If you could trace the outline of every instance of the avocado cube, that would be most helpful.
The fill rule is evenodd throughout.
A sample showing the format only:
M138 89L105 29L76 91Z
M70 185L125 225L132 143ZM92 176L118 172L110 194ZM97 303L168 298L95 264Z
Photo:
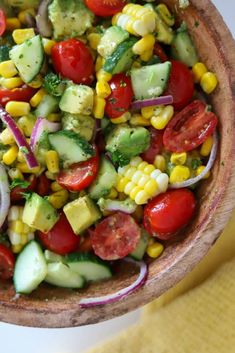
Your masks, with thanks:
M47 200L35 193L33 193L26 202L23 213L22 219L24 223L31 227L44 233L48 233L53 227L59 219L59 215L52 205Z
M78 235L95 223L97 220L101 218L101 214L98 208L95 204L88 196L84 196L84 197L79 198L67 204L63 209L64 212L74 232Z
M94 99L94 94L93 90L89 86L83 85L77 85L73 84L68 87L65 91L60 101L59 106L62 111L67 113L76 114L91 115L93 109Z

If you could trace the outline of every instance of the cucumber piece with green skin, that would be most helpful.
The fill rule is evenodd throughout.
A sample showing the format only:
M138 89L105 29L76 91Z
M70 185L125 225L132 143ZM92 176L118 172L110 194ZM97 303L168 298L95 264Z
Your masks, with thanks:
M39 73L43 65L44 59L44 51L42 43L41 36L37 35L31 39L26 40L24 43L15 46L11 49L9 54L11 59L14 63L18 71L20 76L25 83L30 83Z
M35 111L34 110L34 114L37 118L40 117L47 118L48 115L52 113L54 113L58 111L59 104L56 98L49 95L45 95Z
M129 38L129 33L120 27L118 26L112 26L107 29L102 37L97 49L98 53L103 57L105 58L113 54L113 53L116 49L118 45L124 41Z
M137 39L133 38L131 38L121 43L113 53L112 55L107 58L103 67L103 70L112 74L117 74L129 70L134 60L135 56L132 49L134 45L137 41Z
M56 262L54 263L49 263L47 267L47 274L45 280L48 283L55 286L74 289L79 288L83 288L85 284L85 282L84 278L77 273L73 271L66 265L61 262Z
M136 260L142 260L145 253L148 245L149 235L146 231L142 229L142 232L141 237L137 246L131 254L130 252L130 256Z
M154 98L159 96L163 93L167 86L168 81L170 76L171 68L171 64L168 60L167 62L159 64L151 65L139 68L131 69L131 77L132 85L135 97L138 100L142 100L150 98Z
M173 59L178 60L190 67L193 67L199 60L197 53L191 38L188 32L185 30L186 31L181 31L175 35L175 36L171 45L171 54L173 58Z
M36 241L32 241L27 244L19 255L16 262L13 279L16 292L23 294L29 294L38 287L38 286L45 278L47 274L47 265L41 247Z
M10 49L9 46L5 45L1 45L3 46L0 46L0 63L5 61L9 60L9 53Z
M53 252L49 250L45 250L44 255L47 262L48 263L62 262L63 264L64 260L63 256L60 255Z
M63 130L58 132L48 134L49 143L53 148L59 155L60 159L64 161L64 166L68 166L72 164L81 162L86 160L94 156L95 154L93 147L83 138L79 135L71 131Z
M101 260L97 257L91 254L87 253L74 253L66 256L65 259L66 262L71 269L72 270L82 276L88 281L98 281L108 279L112 277L112 273L110 268L107 263Z

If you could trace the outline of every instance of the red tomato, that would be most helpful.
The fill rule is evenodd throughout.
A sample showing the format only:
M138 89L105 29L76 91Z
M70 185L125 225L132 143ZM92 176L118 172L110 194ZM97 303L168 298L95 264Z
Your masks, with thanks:
M23 85L22 87L14 89L11 90L7 89L0 88L0 104L4 107L10 101L20 101L29 102L30 100L37 91L37 90L26 85Z
M2 244L0 244L0 279L10 279L13 275L15 260L14 256L12 252L9 248Z
M161 151L163 146L163 132L150 127L149 130L151 136L150 145L149 149L142 153L141 156L145 161L151 164L153 163L155 158L158 153L159 155Z
M80 237L75 234L72 229L64 213L62 213L59 220L51 230L46 234L39 231L39 238L43 245L48 249L58 254L63 255L70 253L77 250L80 241Z
M35 191L37 183L37 179L36 177L32 175L32 177L31 175L27 181L31 184L26 188L22 188L18 186L12 189L10 195L11 201L14 202L18 202L23 201L24 197L23 199L22 193L29 191Z
M176 110L180 110L184 108L188 104L192 98L194 93L194 84L193 77L191 72L186 65L181 62L177 61L171 61L172 65L170 77L167 90L165 92L166 95L172 95L174 102L173 104Z
M92 246L91 239L90 235L85 235L87 236L82 237L81 241L79 245L78 250L80 252L86 252L84 253L91 252L93 250Z
M47 175L43 174L42 175L41 174L37 180L37 184L36 191L39 195L43 197L48 195L50 191L50 182L46 176Z
M114 119L119 117L129 110L134 95L130 78L128 77L124 74L120 73L121 74L114 75L112 79L109 82L110 87L112 92L106 101L106 106L105 111L107 115L110 119Z
M157 42L156 42L154 46L154 54L158 56L162 62L164 62L168 60L168 58L163 49L161 45Z
M126 1L124 0L95 0L97 1L91 0L86 0L86 4L87 6L95 15L104 17L108 16L112 16L121 11L126 4Z
M6 17L4 11L0 9L0 35L1 37L4 33L6 29Z
M94 79L93 75L95 70L94 65L93 58L89 49L85 46L83 42L75 39L69 39L58 43L54 45L51 52L51 56L54 67L57 73L61 75L66 78L71 79L74 83L81 84L85 84L90 85Z
M140 238L141 231L139 227L133 218L129 215L119 212L107 217L97 225L94 231L90 231L91 236L91 240L92 246L96 255L105 260L115 260L123 258L133 251L137 245Z
M192 150L196 148L206 140L214 131L218 123L218 119L215 114L206 110L206 104L201 101L195 100L189 105L180 112L174 116L168 125L164 133L163 137L163 141L165 148L173 152L184 152Z
M152 235L156 234L159 239L166 240L171 238L173 234L189 223L194 213L196 202L194 194L190 190L186 189L180 189L176 190L171 190L159 195L153 199L145 206L144 213L144 225L147 231Z
M93 181L96 177L98 172L99 164L99 157L98 152L95 157L93 157L86 161L72 165L69 169L63 170L60 172L57 178L57 182L63 187L71 191L80 191L86 189Z

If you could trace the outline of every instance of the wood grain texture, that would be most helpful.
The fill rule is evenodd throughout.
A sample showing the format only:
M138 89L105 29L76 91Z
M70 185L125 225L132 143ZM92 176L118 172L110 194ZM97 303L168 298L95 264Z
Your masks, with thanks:
M221 138L219 152L212 178L204 182L198 191L198 213L192 224L184 232L181 238L168 244L162 257L149 265L149 275L146 284L136 292L119 302L104 306L90 309L81 309L78 304L81 297L88 296L101 295L113 292L131 283L136 275L136 269L123 267L113 279L107 282L92 285L88 288L78 292L54 288L47 286L42 286L29 297L21 297L16 300L13 285L0 285L0 321L35 327L70 327L94 323L119 316L145 304L159 296L183 278L202 258L216 241L225 225L235 205L235 98L235 45L232 37L218 12L209 0L191 0L191 5L186 11L182 11L177 7L178 0L166 0L165 3L176 13L180 20L185 20L196 45L202 61L206 63L210 69L216 72L220 83L219 87L211 97L211 103L215 112L220 118L220 124L219 129Z

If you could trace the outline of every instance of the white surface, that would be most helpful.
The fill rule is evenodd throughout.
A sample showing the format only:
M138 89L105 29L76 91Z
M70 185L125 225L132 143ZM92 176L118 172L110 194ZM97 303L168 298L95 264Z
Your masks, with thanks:
M122 317L99 324L80 328L53 330L24 328L0 323L0 351L6 353L80 353L99 342L110 337L119 331L124 329L138 320L140 313L141 312L137 311ZM235 25L234 18L235 4L233 0L212 0L216 5L224 17L235 37Z

